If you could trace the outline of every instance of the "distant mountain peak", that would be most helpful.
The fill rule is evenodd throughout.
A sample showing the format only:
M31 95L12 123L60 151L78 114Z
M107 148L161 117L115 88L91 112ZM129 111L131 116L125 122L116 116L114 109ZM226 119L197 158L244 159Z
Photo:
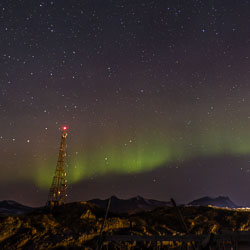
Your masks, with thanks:
M206 206L210 205L218 207L238 208L241 207L232 202L231 199L227 196L219 196L214 198L208 197L210 196L207 196L194 200L187 205L202 206Z
M33 208L23 205L15 201L11 200L2 200L4 201L0 201L0 214L4 215L8 215L23 214L29 212L30 212L34 209Z
M145 200L142 196L138 195L135 197L137 200Z
M169 202L153 200L154 199L146 199L143 197L139 195L136 196L129 199L121 199L115 196L111 196L111 202L110 211L116 213L135 213L141 211L149 211L154 209L158 207L162 207L171 205ZM107 207L108 199L104 200L97 199L93 199L88 201L104 208L106 208Z
M111 198L111 200L118 200L119 198L117 196L113 195L109 198Z
M13 205L17 205L18 204L19 206L19 203L13 200L2 200L4 201L0 201L0 203L4 204Z

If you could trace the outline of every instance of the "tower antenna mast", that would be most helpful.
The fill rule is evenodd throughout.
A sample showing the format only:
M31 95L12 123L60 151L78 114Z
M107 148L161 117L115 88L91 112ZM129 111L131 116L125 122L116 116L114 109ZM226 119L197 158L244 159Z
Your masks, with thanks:
M63 126L62 128L61 141L56 169L53 178L52 185L51 185L48 197L47 205L50 206L55 206L60 205L65 203L67 194L66 193L67 184L65 168L66 164L65 159L66 161L66 140L68 127L67 126Z

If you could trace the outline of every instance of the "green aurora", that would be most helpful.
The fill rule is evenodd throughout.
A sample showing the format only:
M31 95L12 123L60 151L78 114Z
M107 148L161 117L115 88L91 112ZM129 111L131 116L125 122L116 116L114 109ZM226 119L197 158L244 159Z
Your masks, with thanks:
M176 133L173 139L164 137L159 134L146 140L140 139L127 141L127 143L119 144L113 142L112 144L107 143L102 145L101 149L93 146L89 151L87 146L80 151L73 153L70 149L68 155L67 178L69 183L77 183L84 179L110 174L135 174L150 171L156 168L189 160L199 157L209 157L221 155L230 155L237 156L250 154L250 136L247 132L224 130L218 131L209 130L204 133L198 133L191 136L181 137ZM56 164L56 159L55 155L51 155L48 159L45 164L39 161L38 165L33 173L32 179L38 187L47 189L51 183Z

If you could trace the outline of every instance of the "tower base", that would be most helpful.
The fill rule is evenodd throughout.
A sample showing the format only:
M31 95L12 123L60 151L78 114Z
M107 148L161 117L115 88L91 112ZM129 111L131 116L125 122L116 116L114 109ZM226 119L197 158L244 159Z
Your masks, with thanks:
M64 202L60 201L48 201L46 205L50 207L52 207L59 206L64 204Z

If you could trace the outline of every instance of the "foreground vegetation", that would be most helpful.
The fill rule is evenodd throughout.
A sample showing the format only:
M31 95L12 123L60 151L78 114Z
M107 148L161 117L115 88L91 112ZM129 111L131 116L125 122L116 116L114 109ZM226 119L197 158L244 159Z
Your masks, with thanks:
M104 210L92 204L84 202L71 203L51 209L47 208L40 208L35 210L29 214L17 216L8 216L0 217L0 249L41 249L86 248L95 249L99 236L105 214ZM104 235L168 235L182 235L186 233L185 228L179 217L175 208L169 207L162 207L149 212L143 212L131 215L123 215L109 214L103 230ZM213 233L218 234L227 231L250 231L250 212L242 210L221 209L210 207L180 207L180 211L183 216L189 231L192 234L202 234ZM125 243L127 247L135 246L135 242ZM112 243L108 243L110 247L116 247ZM165 242L164 244L173 244L173 242Z

